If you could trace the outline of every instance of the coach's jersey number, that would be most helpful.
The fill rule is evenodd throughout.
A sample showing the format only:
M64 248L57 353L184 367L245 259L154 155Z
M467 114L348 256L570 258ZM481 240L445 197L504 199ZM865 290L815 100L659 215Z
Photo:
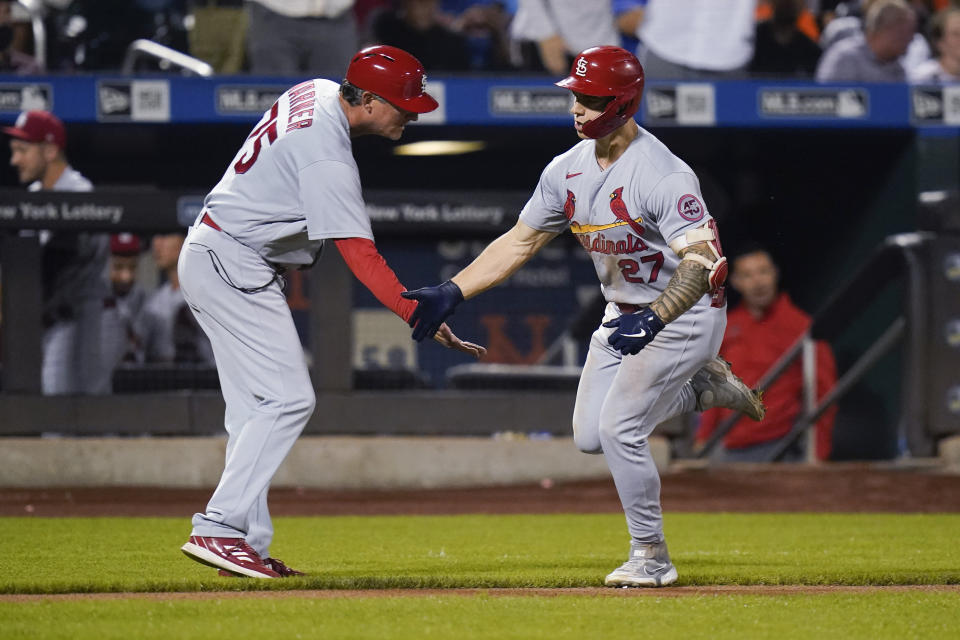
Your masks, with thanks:
M643 277L638 275L640 269L640 265L636 260L630 259L621 259L617 264L625 280L631 283L642 283L646 282L651 283L656 282L664 261L663 252L646 255L640 258L640 263L653 263L650 273L649 278L645 281Z
M234 165L236 173L241 174L246 173L255 163L260 153L263 143L262 141L265 136L268 144L274 142L278 136L277 129L277 121L279 110L279 103L275 102L266 121L252 131L247 140L253 140L253 149L248 157L241 156Z

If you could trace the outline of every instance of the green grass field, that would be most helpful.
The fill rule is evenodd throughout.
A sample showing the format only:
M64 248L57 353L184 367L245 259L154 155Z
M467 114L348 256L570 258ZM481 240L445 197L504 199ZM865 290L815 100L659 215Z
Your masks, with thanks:
M655 633L664 637L796 637L933 638L960 637L960 590L764 595L725 594L670 597L665 591L640 597L619 593L506 596L496 594L497 587L593 587L625 558L628 540L622 515L470 516L277 518L274 555L311 575L305 578L268 581L218 578L215 571L186 559L178 550L189 532L189 520L165 518L0 518L0 538L8 542L0 559L0 594L35 594L415 588L482 588L490 593L307 598L292 592L279 597L143 598L0 600L0 638L124 638L255 637L269 630L294 637L582 638ZM960 585L960 515L822 514L667 514L666 533L683 585Z

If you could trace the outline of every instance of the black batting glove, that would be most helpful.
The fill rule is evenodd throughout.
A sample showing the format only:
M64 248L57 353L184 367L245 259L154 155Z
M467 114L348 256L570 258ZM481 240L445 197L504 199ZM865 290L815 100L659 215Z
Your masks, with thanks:
M649 307L633 314L625 314L603 324L604 327L617 328L608 338L608 343L615 349L619 351L624 355L633 355L637 353L653 340L655 335L666 326L661 319Z
M453 314L456 307L464 298L460 288L454 283L448 280L440 285L422 288L412 291L401 292L403 298L415 300L419 303L407 322L413 329L412 338L418 342L426 338L432 338L446 318Z

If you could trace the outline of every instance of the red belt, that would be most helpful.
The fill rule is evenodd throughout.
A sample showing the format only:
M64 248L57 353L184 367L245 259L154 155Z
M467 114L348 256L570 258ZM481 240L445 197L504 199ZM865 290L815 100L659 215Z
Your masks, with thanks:
M209 213L205 212L201 218L201 222L213 228L218 231L222 231L221 227L215 223Z

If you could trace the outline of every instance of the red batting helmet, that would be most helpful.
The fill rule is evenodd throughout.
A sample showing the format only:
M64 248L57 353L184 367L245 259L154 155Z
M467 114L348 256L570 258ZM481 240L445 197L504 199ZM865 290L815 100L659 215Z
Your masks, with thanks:
M575 58L569 76L555 84L581 94L598 97L613 97L600 116L585 124L582 129L585 135L594 139L605 137L621 126L637 112L644 87L644 73L641 64L633 54L624 49L614 46L600 46L586 49Z
M383 45L377 45L361 49L352 59L346 74L346 80L356 87L374 93L397 107L409 112L422 113L433 111L438 105L437 101L425 92L426 76L423 66L414 56L399 48Z

